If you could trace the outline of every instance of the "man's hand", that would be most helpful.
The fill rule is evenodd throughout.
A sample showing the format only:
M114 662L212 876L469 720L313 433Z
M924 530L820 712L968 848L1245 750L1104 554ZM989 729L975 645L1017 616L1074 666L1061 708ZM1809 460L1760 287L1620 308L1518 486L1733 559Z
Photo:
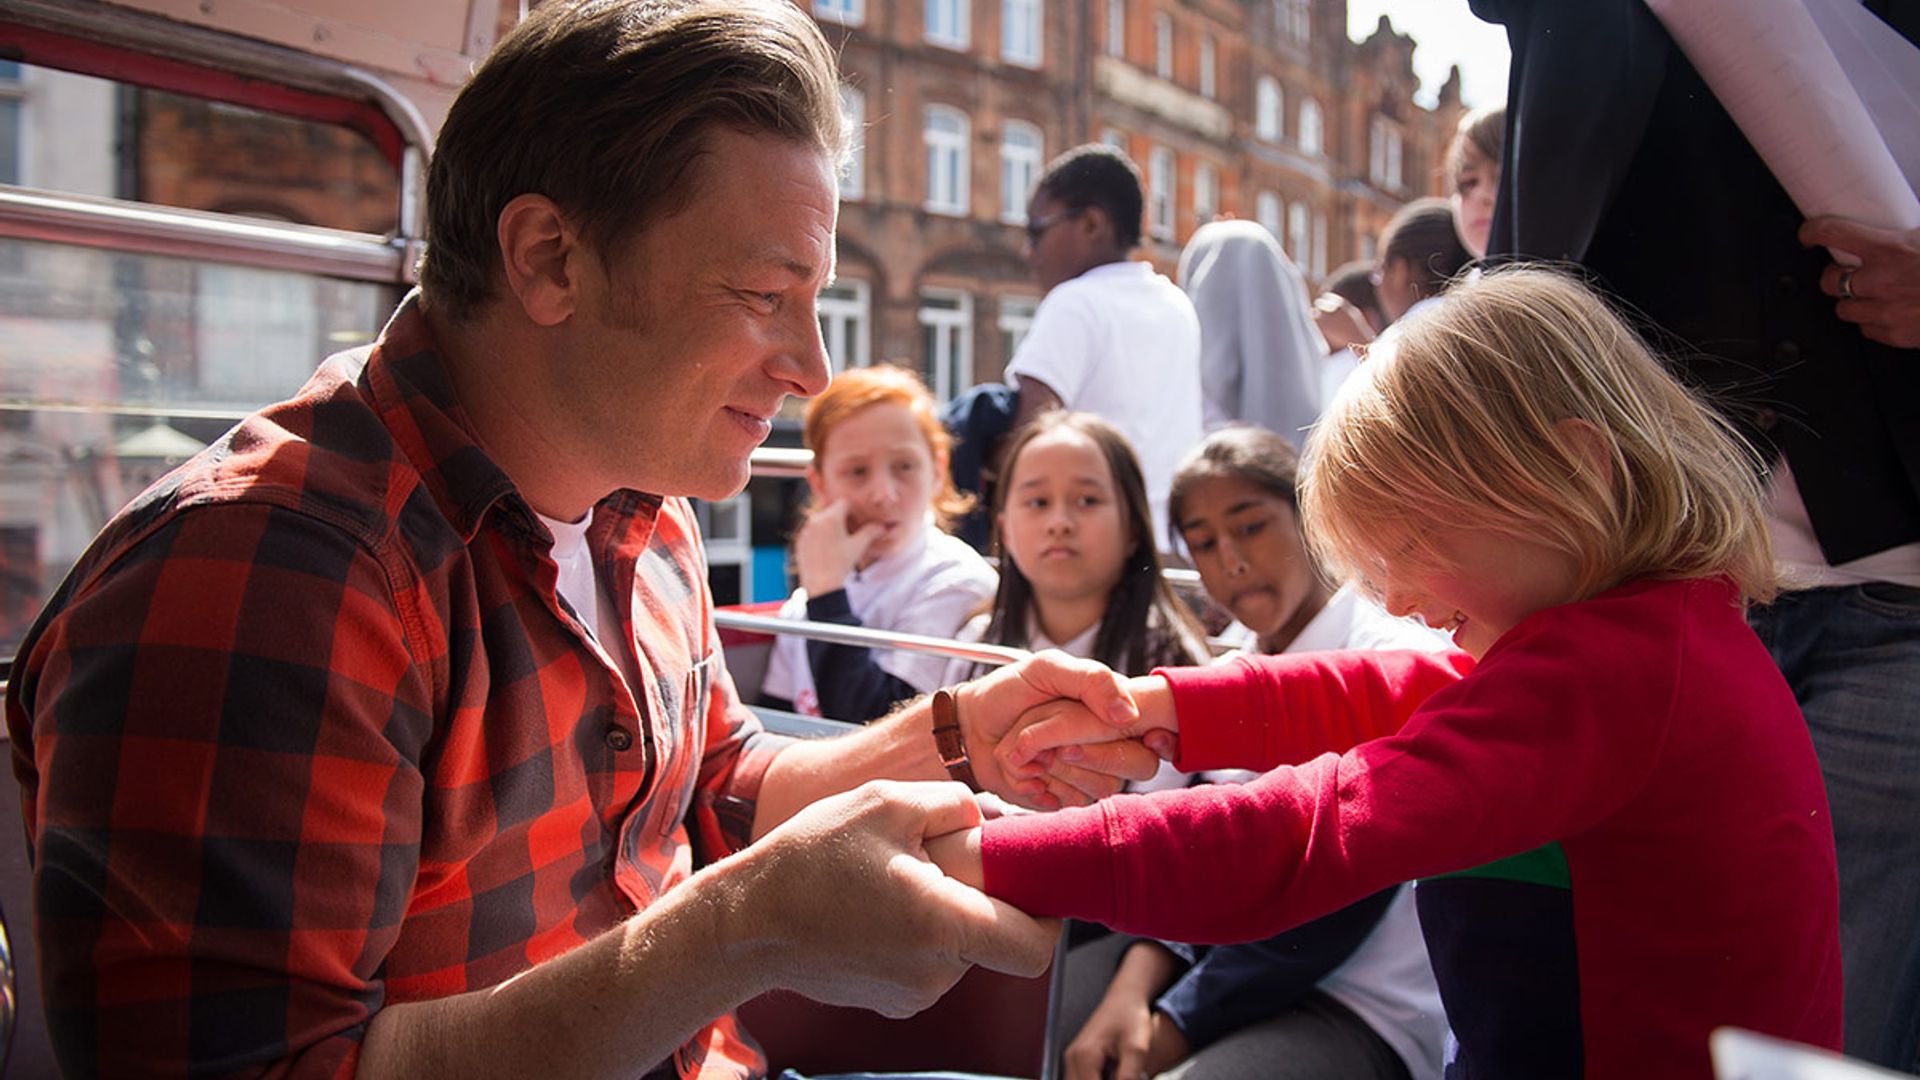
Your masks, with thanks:
M843 587L846 579L858 568L872 546L884 532L884 524L877 522L868 522L851 529L850 508L844 500L837 500L813 510L808 514L795 539L795 556L801 585L810 596L819 596Z
M1099 663L1050 650L1008 666L955 689L961 730L979 783L1000 796L1031 807L1049 809L1064 805L1085 805L1118 791L1125 780L1146 780L1158 769L1158 756L1136 742L1115 742L1116 732L1139 722L1139 712L1123 678ZM1109 724L1106 748L1071 759L1059 758L1037 763L1032 753L1016 761L1005 754L1007 739L1017 734L1029 709L1061 699L1070 700Z
M765 965L770 986L787 987L821 1002L867 1008L895 1018L910 1015L932 1004L974 964L1027 978L1047 968L1060 930L1057 921L1039 921L944 874L928 857L926 838L975 827L981 819L971 794L958 784L877 782L813 803L736 857L754 864L742 877L743 962Z
M1827 295L1839 298L1834 311L1839 318L1857 324L1867 338L1899 348L1920 348L1920 230L1881 229L1835 215L1811 219L1799 229L1799 241L1808 246L1824 246L1834 253L1837 261L1821 272L1820 287ZM1840 252L1859 260L1857 267L1842 264Z
M1154 675L1124 681L1123 687L1136 708L1131 718L1113 712L1099 713L1076 700L1058 699L1042 703L1024 712L1016 726L998 745L1002 769L1013 775L1026 777L1042 766L1052 774L1079 775L1071 770L1090 771L1102 774L1120 767L1135 767L1139 750L1147 751L1156 770L1160 759L1173 760L1178 756L1177 720L1166 681Z

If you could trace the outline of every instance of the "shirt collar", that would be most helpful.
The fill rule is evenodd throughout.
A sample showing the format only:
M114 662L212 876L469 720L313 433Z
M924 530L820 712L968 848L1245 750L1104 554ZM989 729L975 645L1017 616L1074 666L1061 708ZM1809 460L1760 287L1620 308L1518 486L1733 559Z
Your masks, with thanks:
M402 302L366 356L364 377L376 408L403 453L410 459L441 514L470 543L491 511L496 511L507 528L535 537L552 537L508 476L482 447L448 377L445 359L421 309L420 293L416 288ZM646 538L631 536L631 528L609 526L603 514L649 533L661 502L659 497L621 489L595 506L593 540L604 541L602 529L612 527L614 540L624 549Z

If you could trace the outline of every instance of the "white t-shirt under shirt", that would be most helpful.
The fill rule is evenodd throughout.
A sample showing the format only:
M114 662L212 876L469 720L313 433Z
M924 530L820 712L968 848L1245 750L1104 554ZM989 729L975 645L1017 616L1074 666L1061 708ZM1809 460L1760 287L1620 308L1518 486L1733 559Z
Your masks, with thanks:
M1052 289L1038 306L1032 326L1006 370L1011 384L1030 376L1052 389L1068 409L1092 412L1108 420L1127 436L1140 460L1155 522L1157 546L1167 547L1166 501L1177 462L1202 436L1199 324L1191 303L1178 286L1144 262L1121 261L1096 267Z
M556 593L571 608L592 642L627 680L630 687L640 686L633 643L617 632L611 642L603 636L602 627L620 628L621 620L608 587L598 579L586 538L594 517L590 513L578 522L563 522L536 514L553 535L554 541L549 553L557 568Z
M844 584L849 605L864 627L949 638L994 595L998 578L992 567L967 544L937 529L930 519L915 541L850 576ZM763 684L763 693L791 701L796 712L818 717L820 709L804 638L786 635L776 639ZM873 649L870 654L882 670L922 692L940 688L947 658L890 649ZM806 619L807 593L798 588L780 609L780 618Z

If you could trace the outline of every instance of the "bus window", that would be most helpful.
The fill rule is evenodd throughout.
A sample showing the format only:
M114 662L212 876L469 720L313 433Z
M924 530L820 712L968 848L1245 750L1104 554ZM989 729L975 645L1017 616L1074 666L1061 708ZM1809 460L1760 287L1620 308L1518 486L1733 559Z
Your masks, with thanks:
M326 355L371 341L409 281L411 252L401 236L402 158L361 130L164 89L132 85L10 60L0 71L0 161L8 169L0 188L0 384L0 659L11 656L40 606L107 519L172 467L218 438L241 416L297 390Z

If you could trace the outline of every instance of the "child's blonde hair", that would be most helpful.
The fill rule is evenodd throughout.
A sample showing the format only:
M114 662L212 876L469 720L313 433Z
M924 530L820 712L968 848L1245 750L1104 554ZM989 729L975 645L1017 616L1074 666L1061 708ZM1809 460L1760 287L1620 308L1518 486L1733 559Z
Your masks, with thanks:
M841 422L873 405L892 404L907 408L924 437L937 474L932 504L938 524L943 530L973 507L973 497L956 490L948 466L953 440L937 413L937 404L918 375L902 367L884 364L855 368L835 374L827 389L809 402L802 421L803 444L813 452L816 469L823 465L832 430Z
M1398 325L1362 367L1311 436L1300 496L1310 545L1332 570L1365 583L1386 563L1438 563L1431 541L1441 531L1465 526L1539 542L1573 555L1581 569L1583 598L1631 579L1729 576L1750 601L1765 602L1778 588L1763 511L1759 458L1731 427L1674 381L1630 327L1591 291L1562 274L1535 267L1509 267L1456 287L1439 303Z

